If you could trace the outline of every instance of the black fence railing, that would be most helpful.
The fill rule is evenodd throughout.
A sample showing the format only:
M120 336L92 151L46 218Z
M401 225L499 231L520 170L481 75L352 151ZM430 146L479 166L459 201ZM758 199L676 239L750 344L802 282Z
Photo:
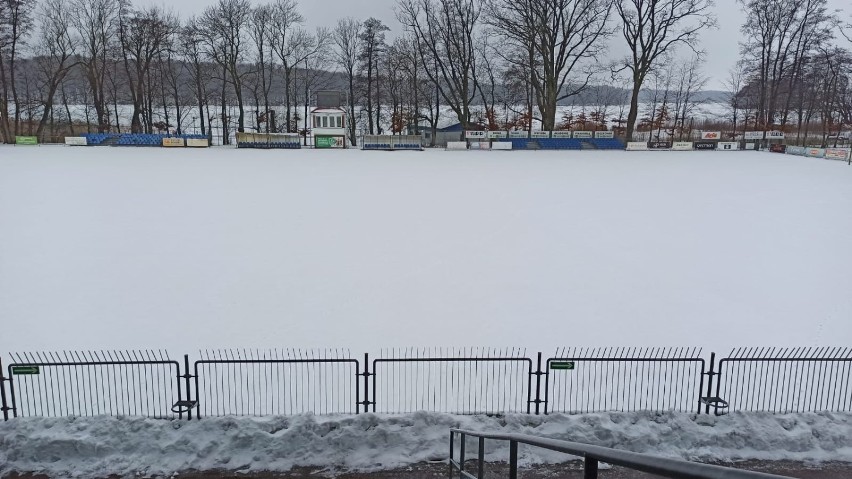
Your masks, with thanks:
M697 348L562 348L554 357L547 360L547 368L545 392L545 412L585 413L589 412L650 410L659 411L700 412L700 397L706 372L704 359L700 357L701 350Z
M5 370L0 362L0 408L6 421L11 417L39 416L43 417L116 415L190 419L212 416L254 416L314 414L403 413L423 411L463 414L626 412L635 411L670 411L723 414L729 411L805 412L812 411L852 412L852 347L818 348L738 348L716 364L713 352L708 365L698 348L562 348L545 361L541 353L531 355L519 348L394 349L382 351L376 358L353 356L346 350L203 350L192 364L187 354L180 363L161 351L110 351L13 354Z
M522 349L457 348L451 349L410 349L384 351L379 359L373 359L372 412L403 413L424 410L462 414L522 412L531 413L533 363Z
M716 396L724 398L728 404L729 411L766 411L779 413L816 411L849 412L852 408L852 347L812 347L808 348L737 348L719 362L720 379L717 383Z
M584 458L584 479L597 479L600 462L615 465L658 476L676 479L773 479L784 479L789 477L674 459L586 444L518 434L488 433L451 429L449 440L449 479L453 479L456 470L460 478L469 479L485 479L485 440L509 441L508 474L509 479L517 479L519 467L518 454L521 444L563 453ZM468 437L477 439L476 474L466 471L466 445Z

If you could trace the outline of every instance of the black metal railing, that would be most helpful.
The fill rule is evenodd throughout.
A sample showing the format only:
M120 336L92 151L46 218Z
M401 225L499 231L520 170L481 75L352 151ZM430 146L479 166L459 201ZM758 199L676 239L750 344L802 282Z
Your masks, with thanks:
M249 416L290 415L311 412L318 414L351 414L360 412L359 398L360 394L359 378L360 368L358 360L351 358L349 352L344 350L292 350L218 350L201 352L202 359L194 363L195 392L198 403L197 416Z
M704 359L700 357L701 350L697 348L564 348L556 352L556 357L547 359L545 377L545 412L583 413L609 411L659 411L700 412L700 397L706 372Z
M410 348L384 351L382 357L373 360L372 411L386 413L404 413L422 410L462 414L522 412L530 413L531 408L533 363L522 349L457 348L445 349Z
M518 479L518 448L521 444L559 452L584 458L584 479L596 479L600 462L624 467L649 474L676 479L783 479L788 477L777 475L743 470L655 456L575 442L564 441L518 434L484 433L451 428L450 433L449 461L449 479L454 478L454 473L458 472L460 478L471 479L485 479L485 440L509 441L509 479ZM465 470L466 456L466 441L468 437L477 438L476 475ZM457 456L455 437L459 436Z
M372 360L368 354L356 359L346 350L203 350L193 364L187 354L179 364L163 351L107 351L13 354L11 364L0 366L0 407L4 420L21 416L70 416L121 415L163 418L289 415L312 412L316 414L403 413L422 411L462 414L549 413L577 413L611 411L673 411L724 414L729 411L813 412L852 412L852 347L824 348L739 348L716 364L715 353L711 353L708 368L698 348L563 348L544 361L541 352L533 356L518 348L498 349L478 348L432 349L416 348L385 350Z
M716 396L726 399L729 411L767 411L776 413L822 411L843 412L852 411L852 347L766 348L737 348L719 362L720 379L717 383Z
M8 408L15 417L39 416L46 417L115 415L142 416L156 418L182 417L182 412L173 410L173 405L183 399L179 364L162 351L101 351L12 354L13 362L7 366L10 399Z

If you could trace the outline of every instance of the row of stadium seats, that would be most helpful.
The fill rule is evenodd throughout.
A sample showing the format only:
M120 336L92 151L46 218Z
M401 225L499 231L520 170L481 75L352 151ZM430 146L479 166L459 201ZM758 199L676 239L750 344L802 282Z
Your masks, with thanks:
M81 136L86 138L87 144L96 146L106 144L124 146L162 146L162 139L167 138L200 139L206 139L206 135L194 134L183 134L179 135L165 134L143 134L125 133L121 134L111 133L88 133Z

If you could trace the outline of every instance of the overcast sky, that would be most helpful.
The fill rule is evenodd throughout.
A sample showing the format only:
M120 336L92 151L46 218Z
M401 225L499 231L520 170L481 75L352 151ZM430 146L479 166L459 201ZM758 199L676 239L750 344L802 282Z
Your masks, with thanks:
M719 28L702 32L702 46L706 53L705 73L710 79L706 89L724 89L723 82L738 56L738 43L741 39L740 27L743 22L743 14L736 0L716 0L715 11L718 20ZM393 38L394 32L399 32L401 28L395 18L394 11L395 0L300 0L299 5L300 11L306 19L306 25L312 28L319 26L333 27L339 18L350 16L362 20L372 16L381 20L392 29L389 38ZM213 4L216 0L183 0L167 3L162 0L133 0L136 5L153 4L173 9L183 17L198 13L208 6ZM850 14L849 0L827 0L831 8L842 10L841 16L848 21ZM253 4L266 3L260 0L251 0ZM614 58L618 53L612 52Z

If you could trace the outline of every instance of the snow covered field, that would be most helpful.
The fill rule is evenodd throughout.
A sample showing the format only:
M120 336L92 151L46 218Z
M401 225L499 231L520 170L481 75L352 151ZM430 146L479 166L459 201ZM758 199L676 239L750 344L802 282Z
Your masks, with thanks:
M295 466L317 466L331 469L369 471L396 468L447 457L449 428L530 434L676 458L702 461L781 460L814 463L829 461L852 461L852 416L845 414L804 414L798 415L736 414L720 417L680 414L612 413L575 416L557 415L545 416L509 415L504 417L458 416L430 413L419 413L401 416L363 415L343 417L294 416L257 419L223 418L189 422L120 418L22 419L0 424L0 478L14 471L28 471L58 477L105 477L113 473L125 477L173 476L176 472L224 470L243 473L257 471L286 471ZM523 446L519 448L519 461L523 466L566 461L571 456ZM508 443L486 441L487 461L507 461ZM476 441L469 442L467 451L476 452Z
M518 346L547 352L564 345L690 345L723 352L732 345L849 345L852 332L852 169L843 163L753 152L419 152L187 150L0 146L0 353L37 350L166 348L177 354L213 347L346 347L357 353L395 346Z

